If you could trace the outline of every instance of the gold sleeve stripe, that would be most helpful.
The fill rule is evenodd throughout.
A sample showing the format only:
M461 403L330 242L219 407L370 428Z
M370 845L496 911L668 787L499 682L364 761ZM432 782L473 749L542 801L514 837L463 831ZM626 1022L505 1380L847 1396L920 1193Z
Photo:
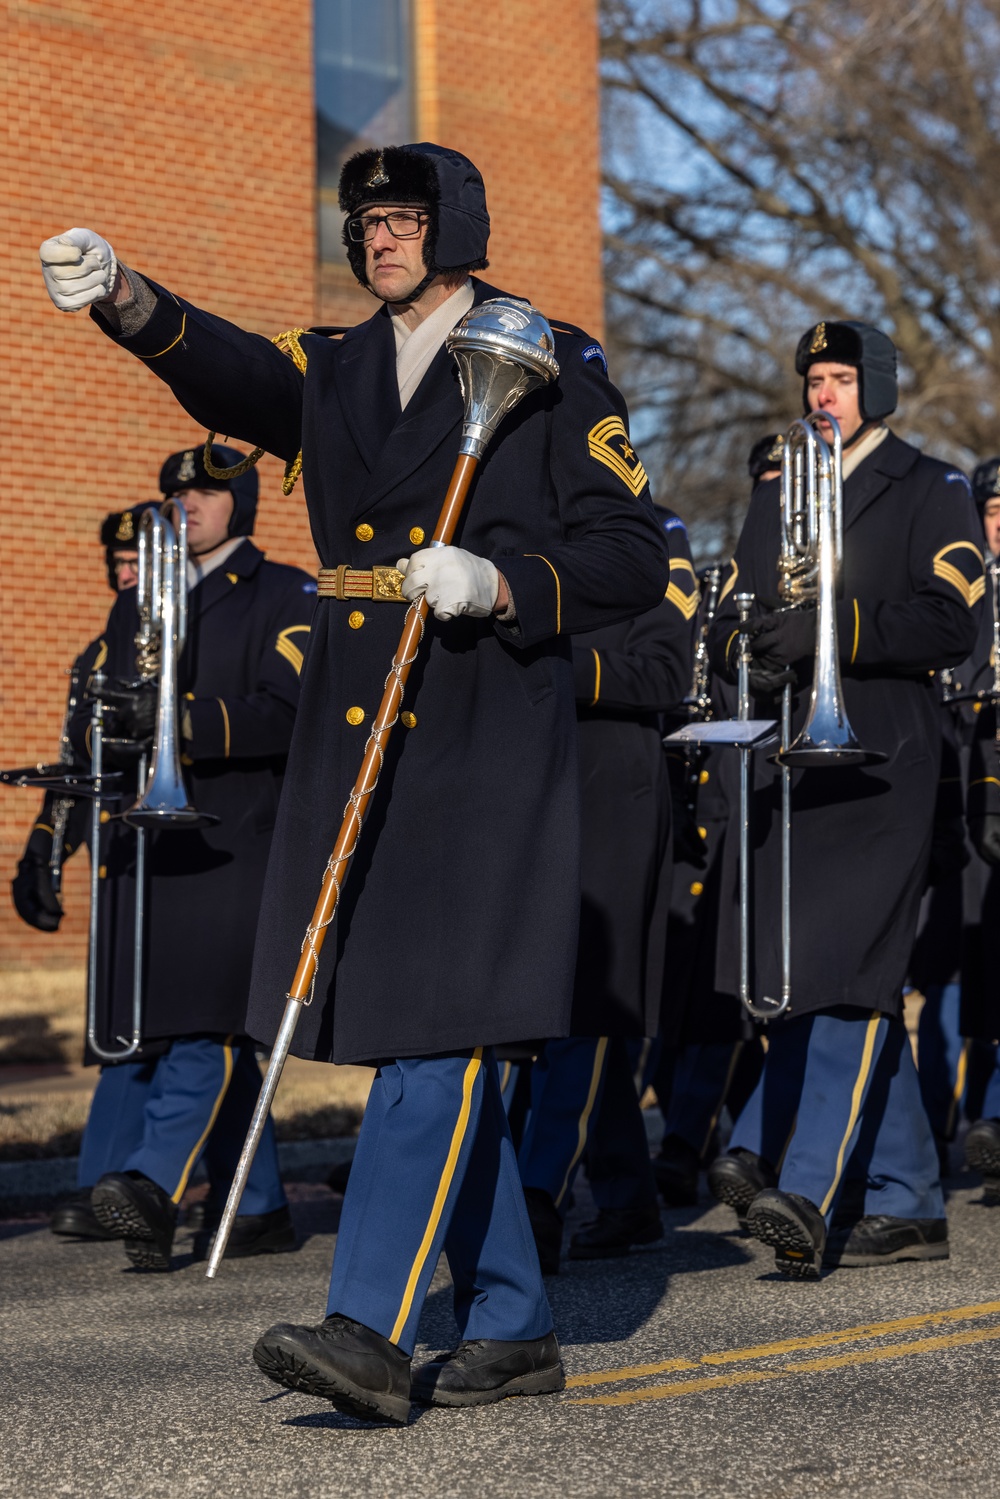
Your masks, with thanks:
M854 597L853 601L854 617L854 631L853 646L849 664L854 664L858 652L860 624L858 599Z
M556 634L561 633L561 587L559 577L557 571L548 559L541 554L526 554L527 556L534 557L545 562L549 568L555 580L556 588Z
M986 776L986 777L975 779L970 782L970 790L972 786L983 784L995 784L1000 786L1000 779L992 776Z
M724 655L725 659L728 660L729 651L733 641L739 634L739 629L735 629L730 635L727 640Z
M95 674L104 665L107 660L108 654L108 650L106 641L102 637L99 648L92 670Z
M225 703L221 698L217 698L222 714L224 723L224 758L230 758L230 722L228 713Z
M645 470L640 460L635 455L635 467L630 467L624 456L610 446L610 438L615 437L623 438L629 450L634 454L631 443L621 418L613 414L596 424L588 434L588 449L590 456L607 467L638 497L648 482Z
M594 696L590 704L591 707L596 706L598 702L600 693L601 667L599 653L595 648L591 648L595 663L595 679Z
M163 349L155 354L139 357L146 361L152 360L168 353L183 339L186 327L186 311L182 315L181 327L179 332L175 338Z
M306 625L290 626L278 633L275 650L290 663L295 671L297 676L301 675L304 657L303 651L289 638L296 633L310 633L311 626Z
M933 569L934 575L953 586L965 602L970 609L985 593L985 576L980 576L970 583L956 566L945 561L940 556L934 560Z
M36 822L32 831L42 831L50 834L54 837L54 828L41 822Z
M732 572L721 592L717 607L721 605L729 594L734 589L739 573L738 565L737 565L734 558L731 563Z

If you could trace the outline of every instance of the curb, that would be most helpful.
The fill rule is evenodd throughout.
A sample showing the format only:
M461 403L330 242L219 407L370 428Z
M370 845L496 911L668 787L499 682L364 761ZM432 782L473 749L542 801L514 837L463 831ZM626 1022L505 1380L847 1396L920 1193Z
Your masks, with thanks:
M52 1199L75 1190L77 1181L77 1157L24 1161L0 1162L0 1207L11 1201L21 1205L33 1198ZM282 1176L286 1181L323 1182L333 1166L353 1158L356 1142L355 1136L328 1139L278 1142L278 1157ZM198 1170L192 1178L192 1184L204 1178L204 1171Z

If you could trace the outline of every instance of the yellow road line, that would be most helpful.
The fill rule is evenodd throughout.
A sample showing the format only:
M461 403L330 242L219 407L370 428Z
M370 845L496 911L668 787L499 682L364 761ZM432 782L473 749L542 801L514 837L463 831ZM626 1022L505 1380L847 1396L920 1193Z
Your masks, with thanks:
M567 1380L567 1389L613 1383L699 1367L741 1362L883 1336L891 1333L917 1330L940 1322L974 1320L978 1318L1000 1314L1000 1300L901 1318L721 1352L705 1354L694 1360L674 1359L661 1362L576 1375Z
M798 1362L776 1370L751 1370L711 1376L606 1395L578 1398L567 1403L587 1405L615 1406L673 1398L684 1395L818 1372L827 1372L848 1367L940 1351L1000 1339L1000 1327L988 1329L974 1329L873 1349L858 1350L851 1353Z

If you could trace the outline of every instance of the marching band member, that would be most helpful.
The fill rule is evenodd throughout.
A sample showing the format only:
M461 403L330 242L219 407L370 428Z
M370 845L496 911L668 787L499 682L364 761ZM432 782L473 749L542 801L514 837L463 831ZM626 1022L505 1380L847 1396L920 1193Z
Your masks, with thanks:
M357 278L384 306L337 342L315 335L296 338L296 358L119 266L109 244L91 231L74 231L42 246L43 271L54 302L69 311L96 303L95 321L169 385L193 418L261 445L293 466L301 449L312 531L325 568L259 924L248 1026L261 1040L274 1038L305 930L403 622L392 603L425 595L434 615L381 776L381 783L294 1046L301 1055L378 1066L345 1196L325 1320L315 1327L279 1323L259 1339L254 1355L267 1376L369 1419L407 1420L412 1396L434 1404L469 1405L562 1388L562 1367L500 1095L492 1044L568 1033L579 908L579 822L573 678L567 635L629 618L662 600L668 581L669 550L650 507L645 473L627 434L625 405L580 330L555 328L559 382L529 397L492 444L461 523L460 546L424 548L453 470L464 406L444 338L470 308L497 293L469 272L485 268L489 220L481 174L461 153L428 144L363 151L345 164L339 188L349 257ZM442 1248L452 1269L460 1345L410 1377L419 1313Z
M257 474L221 482L206 472L199 448L171 454L160 471L160 492L181 499L189 516L189 639L180 663L182 756L196 805L219 818L217 826L188 831L162 830L150 835L144 953L143 1045L133 1059L103 1066L81 1157L81 1186L93 1178L91 1209L108 1236L123 1239L126 1257L141 1269L168 1270L180 1201L203 1153L211 1187L195 1250L202 1253L226 1196L260 1085L260 1071L243 1023L256 916L315 600L315 584L300 570L267 561L251 541L257 504ZM98 980L100 1045L114 1050L116 1036L130 1032L136 834L117 820L110 822L102 840ZM137 615L135 589L119 595L108 622L97 666L110 681L102 696L113 706L111 734L127 743L116 751L122 773L134 777L139 748L151 742L157 703L155 687L135 685ZM294 1237L270 1128L236 1227L237 1256L293 1249ZM88 754L89 706L85 692L71 728L80 755ZM243 456L234 450L215 447L216 459L232 466Z
M966 476L896 438L885 424L897 402L896 351L888 336L866 323L828 321L806 331L795 352L806 411L828 412L838 421L844 442L844 553L836 618L846 711L863 746L886 757L874 765L793 773L792 1009L769 1027L769 1048L761 1081L734 1134L730 1151L761 1151L759 1128L744 1130L744 1120L762 1117L777 1137L793 1128L776 1185L754 1195L746 1220L753 1235L775 1248L777 1267L793 1278L815 1278L825 1257L843 1266L946 1257L947 1229L936 1155L902 1018L902 992L930 855L941 740L931 672L964 659L975 644L984 586L979 530ZM712 639L715 668L735 681L738 634L736 593L753 593L751 688L759 717L774 717L775 696L788 680L795 685L793 732L806 718L817 628L814 608L775 608L780 520L779 486L770 482L756 490L726 584ZM777 768L757 754L752 812L755 907L752 971L757 994L780 993L780 817ZM849 1161L857 1148L867 1179L863 1216L827 1245L828 1232ZM735 987L734 953L720 952L722 972Z

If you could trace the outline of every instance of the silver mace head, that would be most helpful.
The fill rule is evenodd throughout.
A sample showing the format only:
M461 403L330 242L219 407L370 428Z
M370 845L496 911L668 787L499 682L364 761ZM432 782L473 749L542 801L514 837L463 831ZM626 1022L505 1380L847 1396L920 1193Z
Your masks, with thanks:
M526 301L500 296L474 306L446 337L445 344L457 362L465 409L460 453L481 459L501 420L532 390L559 377L559 365L554 356L554 337L546 318Z

